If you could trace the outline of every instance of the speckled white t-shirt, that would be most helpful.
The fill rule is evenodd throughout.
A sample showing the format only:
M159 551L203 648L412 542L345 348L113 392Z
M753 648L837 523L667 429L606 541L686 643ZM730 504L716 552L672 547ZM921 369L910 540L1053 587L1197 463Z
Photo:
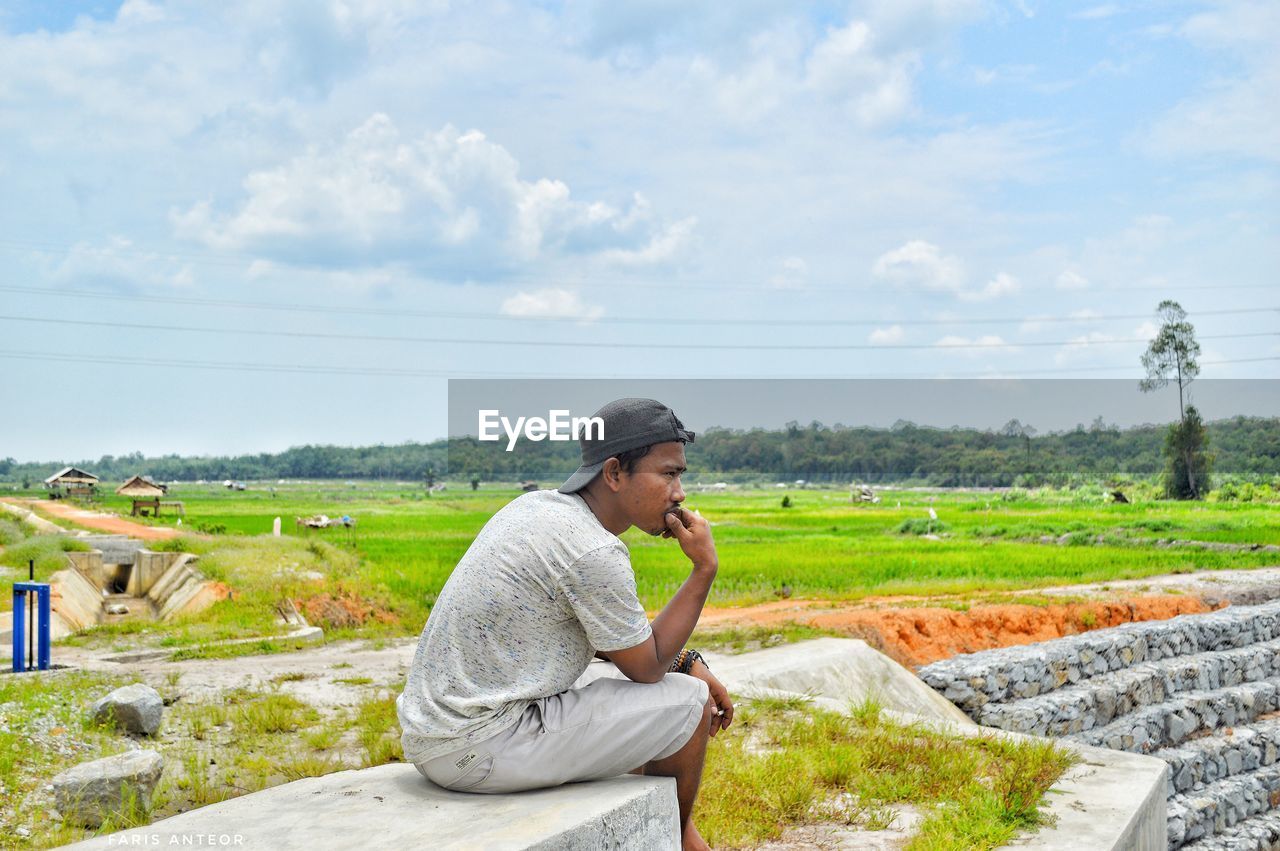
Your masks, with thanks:
M596 652L630 648L647 640L652 630L638 596L627 549L619 539L603 527L579 495L540 490L517 497L489 520L458 564L439 595L420 638L404 691L397 700L405 758L418 763L495 735L515 723L531 701L566 691L585 670Z

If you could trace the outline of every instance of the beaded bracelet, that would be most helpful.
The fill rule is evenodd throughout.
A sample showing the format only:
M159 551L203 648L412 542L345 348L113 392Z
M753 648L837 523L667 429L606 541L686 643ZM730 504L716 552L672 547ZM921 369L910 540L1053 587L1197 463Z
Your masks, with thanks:
M695 662L700 662L709 669L709 667L701 653L696 650L686 648L680 651L673 662L670 671L677 673L688 674L691 670Z

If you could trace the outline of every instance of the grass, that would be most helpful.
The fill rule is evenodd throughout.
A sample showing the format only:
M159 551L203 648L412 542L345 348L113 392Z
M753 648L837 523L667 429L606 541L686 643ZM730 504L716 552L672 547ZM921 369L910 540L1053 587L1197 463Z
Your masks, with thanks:
M1274 554L1151 547L1156 538L1280 545L1273 506L1229 502L1101 504L1100 491L1013 493L882 491L879 505L851 504L845 490L796 490L786 510L770 490L691 495L688 501L712 521L722 564L709 605L757 604L784 596L854 600L873 595L966 595L956 606L1027 588L1022 600L1036 602L1036 587L1134 578L1196 569L1256 567L1280 562ZM456 562L491 515L519 494L511 489L456 490L428 499L411 486L321 483L235 493L208 486L178 485L172 495L187 505L186 527L226 528L226 535L189 536L154 546L195 552L206 575L231 587L234 597L192 617L165 624L126 622L72 636L68 643L168 647L180 658L205 659L288 651L277 609L282 600L341 602L326 630L328 637L361 636L376 642L417 633ZM801 698L777 698L742 707L737 723L713 742L698 817L717 845L745 845L778 835L784 825L823 817L871 827L893 822L896 806L908 804L928 810L915 842L917 848L993 847L1036 820L1036 802L1061 767L1060 755L987 739L950 740L925 730L895 725L864 706L848 718L814 710ZM325 714L306 706L283 689L299 675L285 672L268 692L234 692L218 703L180 701L168 708L162 750L171 765L152 802L152 816L159 817L299 777L402 759L393 698L398 688L369 688L355 708ZM123 750L123 739L84 721L83 705L128 678L70 672L0 683L0 778L5 792L0 837L26 825L39 846L74 841L86 834L48 820L39 798L44 782L71 763ZM651 611L662 607L687 576L687 563L674 543L630 532L623 537L631 551L641 600ZM34 557L38 580L63 567L69 538L33 535L25 526L2 521L0 564L21 569ZM786 625L699 631L692 644L721 652L741 652L827 634L809 627ZM290 518L322 512L356 516L355 530L298 531ZM80 749L64 757L46 731L60 725ZM943 540L923 539L932 505ZM286 534L277 539L268 534L274 516L283 516ZM341 685L376 686L369 676L348 676ZM108 496L103 507L127 513L127 501ZM257 636L249 643L209 646L211 642Z
M1273 523L1274 505L1231 502L1182 503L1146 500L1127 505L1103 504L1101 486L1070 491L979 493L880 490L880 504L851 503L844 489L795 491L791 508L780 509L776 494L764 489L690 495L687 503L711 519L722 564L708 605L725 606L759 603L783 596L853 600L875 595L979 595L1056 585L1106 581L1204 569L1256 567L1280 562L1274 554L1151 546L1158 539L1280 544L1280 524ZM405 636L417 634L454 566L489 517L518 494L515 490L454 488L430 499L410 485L321 483L262 486L231 493L215 485L176 485L171 493L188 507L185 527L223 525L228 534L187 537L157 545L197 553L205 574L232 587L236 596L194 617L129 636L131 645L162 638L177 648L250 635L279 635L277 608L283 599L341 602L311 607L310 619L325 627L328 638ZM651 612L661 608L686 578L688 567L676 544L631 531L623 536L631 551L641 601ZM31 546L39 552L42 576L58 565L60 544L54 539L21 542L0 552L0 563L14 566ZM356 516L353 530L298 530L290 518L318 513ZM83 641L108 644L121 633L100 628ZM102 507L127 511L128 500L108 495ZM268 534L275 516L283 517L286 534L277 539ZM940 541L921 537L929 529L946 532ZM928 508L937 510L939 521L929 521ZM171 525L172 517L147 522ZM277 650L267 642L255 650ZM1069 545L1055 545L1066 534Z
M870 830L883 829L895 820L894 805L910 804L924 812L924 819L905 847L917 851L940 849L989 849L1005 844L1018 832L1045 823L1038 806L1048 788L1074 759L1048 742L1016 742L992 736L952 737L920 725L904 725L883 718L874 703L861 704L850 716L819 710L806 711L795 701L770 699L753 701L744 706L734 727L721 733L711 745L696 814L700 830L714 847L746 847L779 838L786 826L809 822L839 822Z
M90 719L86 708L94 699L119 686L129 683L131 678L81 671L57 671L34 674L0 674L0 789L0 844L7 845L20 826L31 832L32 841L45 834L70 842L67 826L50 818L51 799L44 787L53 776L81 762L108 756L126 750L125 739Z
M785 623L776 625L762 625L701 628L695 631L688 643L698 649L731 654L739 654L780 645L827 636L844 635L838 632L794 623Z
M272 693L243 702L234 709L233 716L237 729L252 735L294 732L305 725L314 722L318 717L317 711L291 695L280 693Z
M395 699L403 687L403 683L385 694L362 702L356 711L357 739L364 752L364 766L374 766L394 761L403 761L403 756L395 704Z
M160 818L295 779L402 759L394 701L403 683L379 691L351 709L318 710L284 690L299 677L289 671L265 690L236 688L212 700L178 700L166 708L162 732L142 745L160 751L167 766L147 808L137 799L97 832L51 818L52 800L44 788L56 774L78 763L125 751L129 738L89 719L86 709L97 697L135 678L82 671L55 671L41 674L0 675L0 846L51 847ZM158 677L152 686L179 689L178 678ZM19 839L20 826L30 835Z

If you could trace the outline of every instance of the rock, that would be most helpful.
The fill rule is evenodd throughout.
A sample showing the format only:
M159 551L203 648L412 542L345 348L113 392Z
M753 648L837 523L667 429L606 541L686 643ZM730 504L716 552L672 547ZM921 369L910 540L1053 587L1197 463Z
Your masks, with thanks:
M163 709L163 702L158 692L146 684L135 683L117 689L95 702L92 711L94 719L101 722L112 723L125 732L152 736L159 730Z
M138 808L144 811L150 807L150 797L163 771L163 759L158 752L148 750L135 750L78 765L56 776L53 780L56 807L63 816L69 820L89 828L98 828L108 816L120 813L129 798L135 800Z
M106 606L105 612L110 615L126 615L130 612L126 605L119 603L113 603Z

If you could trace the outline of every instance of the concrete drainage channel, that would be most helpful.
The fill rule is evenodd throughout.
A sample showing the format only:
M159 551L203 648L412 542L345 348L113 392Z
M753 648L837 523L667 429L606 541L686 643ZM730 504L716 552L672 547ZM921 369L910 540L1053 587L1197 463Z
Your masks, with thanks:
M921 668L919 677L982 725L1019 733L1058 737L1070 742L1157 757L1169 765L1166 793L1168 849L1280 849L1280 601L1152 622L1133 623L1063 639L954 657Z

